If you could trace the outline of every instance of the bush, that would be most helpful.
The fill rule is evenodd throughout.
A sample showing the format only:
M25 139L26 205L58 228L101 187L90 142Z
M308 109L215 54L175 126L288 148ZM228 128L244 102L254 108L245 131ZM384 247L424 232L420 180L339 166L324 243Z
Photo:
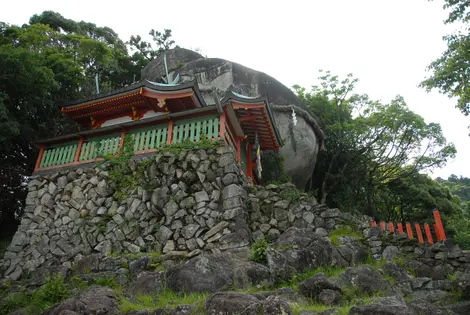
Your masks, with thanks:
M289 183L293 181L290 176L285 172L284 167L284 158L277 152L267 151L262 153L261 159L262 169L262 173L263 179L266 183L277 184Z
M260 237L253 242L250 248L250 252L249 257L250 260L255 262L262 263L266 262L266 252L268 245L267 241L263 238L265 237Z
M65 283L63 277L60 275L49 276L44 285L39 289L33 293L32 298L32 304L33 308L41 311L41 312L57 303L65 300L71 296L71 292Z

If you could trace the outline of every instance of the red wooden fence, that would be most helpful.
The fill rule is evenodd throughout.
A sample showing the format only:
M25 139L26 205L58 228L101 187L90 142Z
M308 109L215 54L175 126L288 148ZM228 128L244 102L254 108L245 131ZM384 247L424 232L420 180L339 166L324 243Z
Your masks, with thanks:
M419 223L415 223L415 232L418 239L419 243L424 244L423 229L426 236L427 242L430 244L434 244L433 231L428 223L424 223L422 228ZM434 232L435 238L438 242L446 239L446 236L441 218L439 211L436 209L434 212L434 217L435 223L431 225ZM386 229L386 222L380 222L379 225L383 231L387 230L391 233L398 234L405 234L402 223L396 224L392 222L388 222ZM413 239L414 237L412 228L410 223L406 223L406 232L409 239ZM377 225L376 221L372 221L371 224L372 227L376 227ZM397 229L394 229L396 225Z

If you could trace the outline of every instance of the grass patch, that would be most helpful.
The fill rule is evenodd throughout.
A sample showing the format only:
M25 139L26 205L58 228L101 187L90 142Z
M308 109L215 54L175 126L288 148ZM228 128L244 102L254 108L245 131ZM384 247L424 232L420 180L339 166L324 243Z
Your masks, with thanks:
M53 305L61 302L69 298L78 291L82 291L91 285L98 285L112 288L118 296L122 294L122 288L117 282L115 278L111 277L91 279L87 281L77 276L71 277L66 283L60 274L48 276L43 286L32 292L26 292L22 291L10 293L10 294L0 301L0 314L8 314L16 310L23 309L28 314L39 314L53 306Z
M348 226L341 226L341 227L334 230L329 233L329 237L331 241L334 246L338 246L341 245L340 237L347 236L353 237L359 240L360 239L362 238L362 235L354 230L352 227Z
M302 273L296 274L288 281L283 281L276 284L274 288L288 287L292 288L294 291L298 291L300 283L320 273L324 274L330 278L337 278L343 271L344 273L345 268L333 267L318 267L318 268L306 271Z
M203 307L205 301L209 295L208 293L189 293L183 294L166 289L156 295L139 295L132 299L121 297L120 304L120 309L123 314L126 314L131 311L136 310L153 310L166 307L172 309L182 304L196 304L197 308Z
M31 293L21 292L16 292L9 295L1 301L0 308L0 314L7 314L19 309L24 309L29 314L38 314L49 308L55 304L65 300L72 295L71 290L65 283L63 277L58 275L48 277L44 285L37 290Z
M290 305L291 309L295 315L299 315L301 311L309 311L318 312L318 313L326 310L334 308L338 313L340 315L345 315L349 314L349 312L353 305L335 306L318 304L304 305L300 305L295 303L291 303Z

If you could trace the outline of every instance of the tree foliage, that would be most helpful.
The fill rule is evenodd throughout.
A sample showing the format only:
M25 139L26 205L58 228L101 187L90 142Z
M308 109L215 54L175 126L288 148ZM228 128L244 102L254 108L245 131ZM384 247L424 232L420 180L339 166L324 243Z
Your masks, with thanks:
M428 91L434 89L438 89L440 93L456 98L457 102L456 106L467 116L470 112L470 87L469 83L470 75L470 30L469 26L470 16L470 1L464 0L445 0L444 9L449 9L449 17L443 22L447 24L456 23L464 25L463 29L443 37L447 44L447 49L443 52L442 56L432 62L427 69L432 73L420 84Z
M353 93L358 80L349 75L343 81L329 72L321 73L319 86L313 86L311 91L307 92L305 88L295 86L294 88L301 101L313 111L322 121L327 151L320 153L314 175L313 189L317 189L320 201L335 206L367 213L373 216L379 215L385 219L397 216L390 211L393 198L384 199L384 190L390 196L409 181L425 180L418 173L444 166L448 160L455 156L456 151L454 145L447 143L439 124L425 122L423 118L410 110L402 97L398 96L386 104L370 99L368 95ZM401 219L405 219L404 211L397 211ZM397 206L391 207L398 210Z
M18 26L0 22L0 127L2 131L0 137L0 234L11 234L15 229L15 224L21 216L26 192L25 179L33 170L38 151L34 144L37 140L75 131L77 127L60 112L58 105L65 101L79 99L96 93L95 76L99 78L100 92L105 92L123 87L139 79L141 68L146 64L139 55L130 55L127 46L110 27L99 27L92 23L67 19L58 13L50 11L45 11L40 14L32 16L28 24ZM162 34L152 30L153 36L159 45L168 48L175 42L171 40L171 30L167 30Z

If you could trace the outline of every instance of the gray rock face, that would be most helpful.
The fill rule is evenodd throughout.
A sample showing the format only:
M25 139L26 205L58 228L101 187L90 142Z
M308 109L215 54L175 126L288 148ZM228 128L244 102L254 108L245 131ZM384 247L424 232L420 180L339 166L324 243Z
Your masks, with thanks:
M147 294L145 295L157 294L163 290L164 284L164 272L145 272L145 271L138 274L136 278L131 282L128 288L128 293L132 295Z
M299 289L300 293L307 297L314 299L318 298L322 291L327 290L331 290L341 292L341 289L337 283L331 280L324 274L320 273L304 281L300 284Z
M215 292L234 285L237 287L248 287L262 282L269 279L269 270L264 266L256 263L239 261L231 255L227 253L213 254L204 253L191 259L185 263L169 268L166 274L167 287L178 292Z
M84 292L74 297L54 306L50 309L42 313L42 315L56 315L69 314L67 315L78 314L101 315L103 314L116 315L120 314L120 312L115 294L112 289L103 287L90 287Z
M415 313L413 309L407 305L403 298L398 296L392 296L386 297L380 299L375 303L363 306L355 306L350 309L349 315L414 315Z
M326 266L331 265L333 257L333 247L328 239L319 236L309 229L300 229L292 227L279 237L275 244L275 249L268 250L267 255L268 265L272 275L276 279L282 279L286 280L290 278L294 272L302 272L308 269L313 269L320 266Z
M367 266L363 266L356 268L347 268L344 273L340 274L339 281L341 286L349 286L354 288L362 292L367 294L371 294L379 292L383 292L387 290L390 285L388 281L383 280L379 272Z
M205 307L208 315L227 315L238 314L255 315L262 314L262 304L257 298L252 295L242 293L234 292L220 292L212 295L208 298L205 304Z

